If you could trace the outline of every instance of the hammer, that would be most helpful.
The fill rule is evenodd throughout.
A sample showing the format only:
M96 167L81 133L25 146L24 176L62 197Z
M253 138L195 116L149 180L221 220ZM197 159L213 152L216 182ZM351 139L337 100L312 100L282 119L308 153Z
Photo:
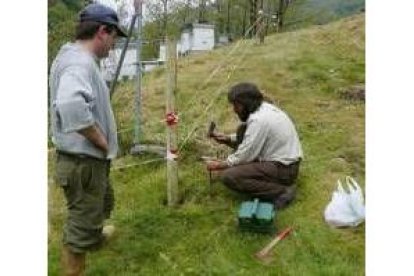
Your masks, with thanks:
M287 228L275 237L262 249L255 254L255 257L262 261L264 261L273 247L281 240L285 238L292 230L293 228L291 227L289 227Z
M211 121L213 122L210 122L209 129L208 127L207 137L212 138L215 136L214 129L215 131L216 126L215 122Z

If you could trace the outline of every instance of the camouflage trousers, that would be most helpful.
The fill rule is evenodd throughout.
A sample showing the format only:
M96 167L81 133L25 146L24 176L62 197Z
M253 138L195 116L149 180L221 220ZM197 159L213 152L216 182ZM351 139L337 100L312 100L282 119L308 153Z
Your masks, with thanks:
M102 231L104 219L109 218L114 206L114 194L109 179L110 161L97 159L82 155L75 155L57 152L56 173L57 182L63 189L66 200L68 213L63 232L63 243L68 246L75 253L81 253L99 248L103 240Z

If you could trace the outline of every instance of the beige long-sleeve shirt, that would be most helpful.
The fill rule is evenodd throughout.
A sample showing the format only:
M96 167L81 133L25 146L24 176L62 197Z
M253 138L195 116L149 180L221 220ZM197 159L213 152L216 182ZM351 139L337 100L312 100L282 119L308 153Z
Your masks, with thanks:
M262 161L277 161L287 165L297 161L303 158L303 154L301 144L297 132L293 123L286 113L277 107L264 101L256 112L252 113L247 120L247 129L242 142L235 153L229 155L226 162L230 166L248 163L255 160Z

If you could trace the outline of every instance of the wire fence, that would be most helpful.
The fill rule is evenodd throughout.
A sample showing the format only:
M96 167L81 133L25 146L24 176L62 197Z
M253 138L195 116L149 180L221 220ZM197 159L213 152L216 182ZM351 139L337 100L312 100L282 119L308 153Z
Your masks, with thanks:
M190 97L186 101L184 105L177 103L179 111L178 115L181 122L186 122L185 126L181 126L180 133L179 151L184 150L189 143L202 140L204 137L199 136L204 132L203 128L211 115L216 103L229 85L234 74L240 67L247 53L247 44L255 39L247 39L248 35L261 18L258 18L256 22L248 27L243 38L228 46L228 51L224 47L218 63L213 67L208 75L202 78ZM354 48L360 50L364 50L364 32L356 25L349 27L354 31L353 35L349 36L349 32L343 32L338 29L338 32L318 32L319 29L325 28L325 25L312 27L316 33L311 40L305 41L309 46L309 52L314 48L328 47L331 52L333 48L337 56L349 58L350 48ZM165 141L165 123L162 112L159 108L158 112L159 116L152 116L143 122L143 129L149 139L158 143ZM123 127L118 130L118 134L123 147L128 147L128 143L132 140L134 129L132 119L130 124L123 122ZM122 106L121 111L127 115L134 108L134 101L130 100L126 92L125 95L120 95L120 100L126 104ZM289 32L285 34L285 38L298 44L302 43L300 33L303 30L291 28ZM138 162L130 165L125 165L125 168L139 166ZM200 103L204 103L204 107L200 107ZM332 44L336 44L334 48L330 47ZM155 39L154 41L159 41L162 39ZM143 161L142 165L147 164Z
M249 34L261 18L259 17L253 24L248 27L243 38L237 41L234 45L230 45L229 50L224 52L224 54L220 57L219 62L211 71L200 83L195 90L192 97L188 99L186 105L178 107L184 112L179 112L178 115L181 121L187 118L192 121L191 126L184 129L183 138L179 146L179 151L183 150L187 144L193 140L201 126L205 123L206 118L213 107L215 102L219 99L225 89L229 84L230 79L242 61L246 54L246 50L245 46L249 40L247 38ZM156 126L159 128L164 127L165 129L165 124L164 120L160 118L149 122L145 122L145 126L147 130L152 129ZM133 126L118 130L118 136L132 135L134 128ZM164 132L160 133L150 133L151 140L161 141L165 139ZM217 84L213 85L209 89L209 84L219 75L226 74L226 77ZM130 110L134 108L133 101L128 100L126 110ZM196 104L202 101L206 103L206 107L200 111L198 105ZM202 93L205 88L208 90L214 90L210 93ZM210 95L214 95L212 99ZM213 87L218 86L217 89Z

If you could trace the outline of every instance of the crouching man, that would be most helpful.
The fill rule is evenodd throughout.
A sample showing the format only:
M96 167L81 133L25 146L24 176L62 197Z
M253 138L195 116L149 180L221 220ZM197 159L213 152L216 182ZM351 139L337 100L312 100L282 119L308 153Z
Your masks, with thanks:
M295 181L298 175L300 162L303 156L301 145L294 125L286 113L277 107L263 100L263 95L253 83L239 83L231 88L228 94L228 100L233 106L233 110L238 116L242 123L236 135L226 135L218 133L211 135L217 142L231 146L235 148L235 152L228 156L227 161L207 161L207 170L221 170L221 181L230 189L263 200L272 202L278 209L285 207L295 198L296 190Z

